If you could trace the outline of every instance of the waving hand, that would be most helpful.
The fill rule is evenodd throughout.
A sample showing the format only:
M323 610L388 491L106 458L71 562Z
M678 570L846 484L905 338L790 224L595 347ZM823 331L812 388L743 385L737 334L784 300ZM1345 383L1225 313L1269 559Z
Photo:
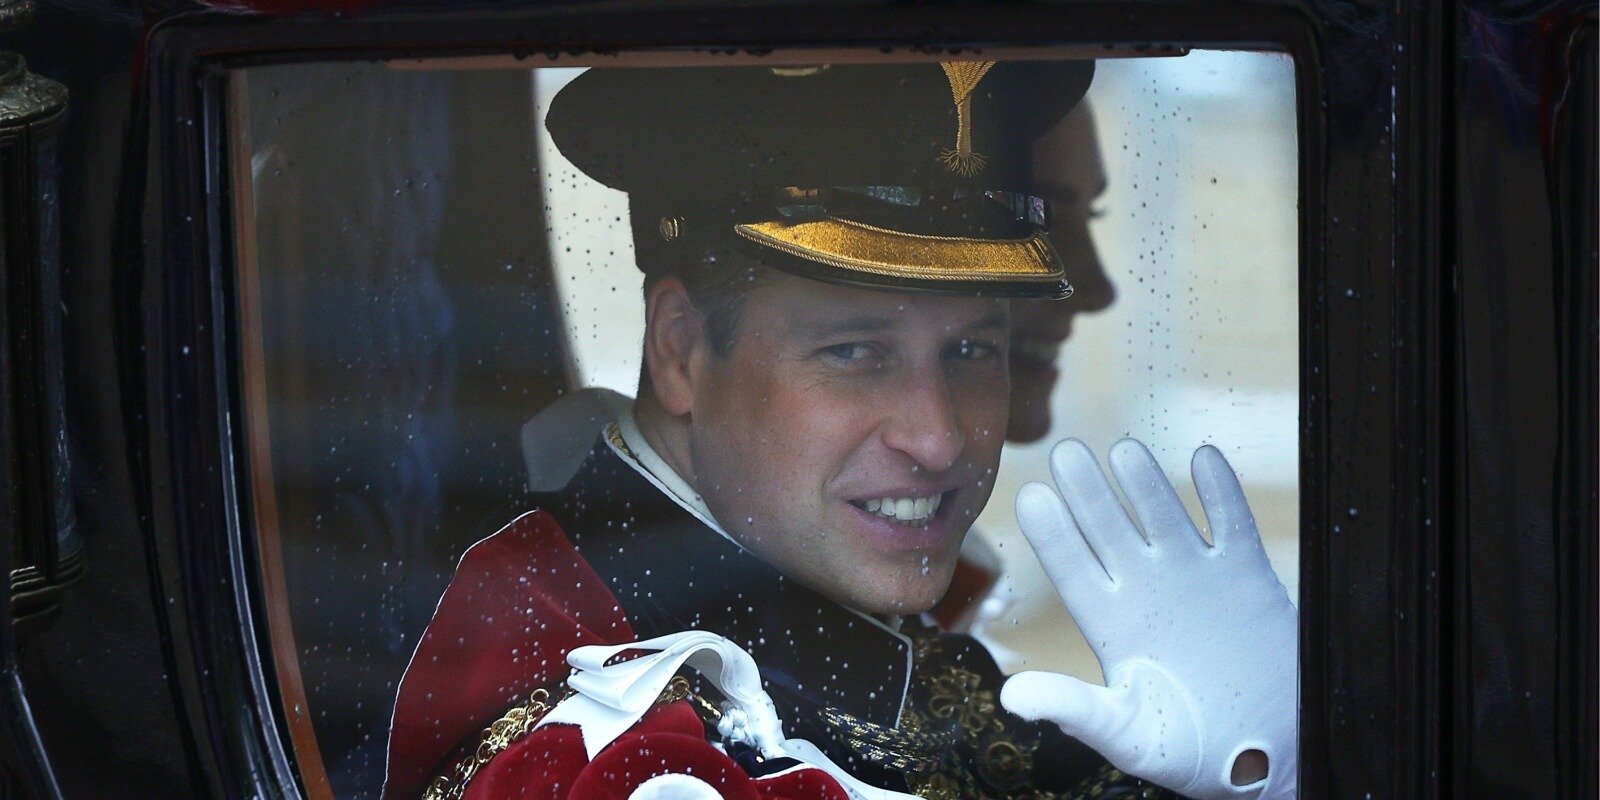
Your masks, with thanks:
M1141 443L1126 439L1112 447L1109 463L1138 520L1130 519L1086 445L1069 438L1052 451L1052 471L1059 493L1037 482L1024 487L1016 499L1019 524L1102 665L1108 685L1101 687L1059 674L1026 671L1008 680L1001 703L1024 718L1050 720L1128 773L1202 800L1294 798L1297 768L1297 619L1285 590L1273 572L1237 478L1218 449L1203 446L1193 455L1192 472L1214 541L1206 544L1159 466ZM1267 777L1249 774L1265 755Z

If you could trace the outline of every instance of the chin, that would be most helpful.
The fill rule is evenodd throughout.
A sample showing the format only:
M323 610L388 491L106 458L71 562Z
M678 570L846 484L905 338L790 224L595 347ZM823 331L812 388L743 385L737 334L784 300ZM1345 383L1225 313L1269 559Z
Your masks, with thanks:
M1007 429L1007 439L1012 442L1021 443L1035 442L1045 437L1050 431L1052 420L1049 404L1049 395L1020 394L1013 395Z
M1051 420L1048 415L1036 415L1022 412L1012 416L1007 431L1007 441L1023 444L1036 442L1044 438L1050 430Z
M878 579L862 578L871 582L860 585L879 587L880 591L859 594L853 597L839 599L842 603L859 611L876 614L911 615L920 614L932 608L947 592L954 569L954 559L947 564L933 564L927 576L920 574L920 565L908 576L902 569Z

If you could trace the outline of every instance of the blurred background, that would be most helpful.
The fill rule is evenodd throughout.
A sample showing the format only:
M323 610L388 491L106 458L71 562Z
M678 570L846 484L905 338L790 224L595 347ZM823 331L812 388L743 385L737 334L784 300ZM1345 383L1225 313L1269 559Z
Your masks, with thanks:
M624 197L576 172L551 145L541 123L548 101L579 69L450 68L413 62L308 64L249 68L230 75L230 138L236 178L237 281L253 527L264 550L279 554L277 590L266 602L293 623L274 645L297 656L306 709L338 797L377 797L395 687L462 550L527 508L519 432L525 421L564 393L590 385L635 393L643 313ZM983 607L979 629L1008 668L1057 669L1098 681L1099 670L1016 528L1010 502L1024 482L1047 479L1048 445L1065 436L1079 437L1100 454L1124 435L1146 441L1193 505L1187 458L1203 442L1219 445L1241 474L1277 570L1295 596L1298 540L1298 368L1297 163L1293 63L1277 54L1196 52L1182 58L1102 60L1090 93L1107 183L1087 228L1116 298L1101 312L1079 316L1054 362L1060 378L1048 401L1052 427L1038 443L1007 445L992 501L975 530L1002 568L999 595Z
M1239 474L1273 564L1293 600L1297 598L1299 527L1299 374L1298 163L1293 62L1284 54L1197 51L1178 59L1102 60L1091 89L1108 183L1090 230L1102 264L1118 295L1105 311L1079 318L1058 359L1061 380L1052 398L1054 430L1039 443L1006 447L994 497L978 525L1003 556L1013 596L1010 606L984 632L1013 654L1008 667L1063 671L1101 681L1099 666L1057 599L1017 527L1010 501L1025 482L1047 480L1050 444L1068 435L1082 440L1103 459L1113 442L1128 436L1144 441L1171 477L1204 532L1204 523L1189 475L1189 458L1202 443L1219 447Z

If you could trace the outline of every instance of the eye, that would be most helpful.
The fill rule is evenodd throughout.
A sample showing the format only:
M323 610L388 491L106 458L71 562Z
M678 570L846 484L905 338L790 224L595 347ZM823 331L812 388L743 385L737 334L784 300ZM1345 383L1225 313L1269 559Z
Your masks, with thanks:
M990 343L974 339L962 339L951 346L948 353L949 357L959 360L971 361L988 359L995 356L998 352L998 348Z
M859 362L873 357L874 353L873 348L863 343L851 342L826 347L822 349L823 353L838 360L850 362Z

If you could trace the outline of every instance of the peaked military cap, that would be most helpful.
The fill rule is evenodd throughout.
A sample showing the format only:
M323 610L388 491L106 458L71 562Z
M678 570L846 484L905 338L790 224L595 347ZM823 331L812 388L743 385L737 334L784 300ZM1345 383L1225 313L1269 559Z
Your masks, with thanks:
M1072 293L1060 259L1047 237L1049 206L1032 192L1032 144L1077 105L1092 78L1092 62L961 62L787 67L590 69L570 82L552 101L545 124L559 150L578 168L601 183L628 193L638 262L647 273L719 247L737 247L768 266L808 278L849 285L950 294L1060 298Z

